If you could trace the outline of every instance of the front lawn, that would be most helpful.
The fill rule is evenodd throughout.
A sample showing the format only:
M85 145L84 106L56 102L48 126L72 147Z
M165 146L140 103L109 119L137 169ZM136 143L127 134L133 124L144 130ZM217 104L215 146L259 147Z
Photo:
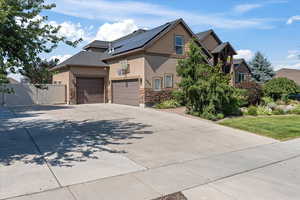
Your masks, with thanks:
M265 136L280 140L287 140L296 138L300 136L300 115L290 115L288 116L277 116L255 117L244 117L227 119L219 123L226 126L228 126L244 130Z

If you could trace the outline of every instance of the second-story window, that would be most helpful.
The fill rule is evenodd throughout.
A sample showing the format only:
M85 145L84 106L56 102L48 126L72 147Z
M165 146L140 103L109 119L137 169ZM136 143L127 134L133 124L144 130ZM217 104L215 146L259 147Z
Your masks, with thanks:
M184 53L184 37L179 35L176 35L175 38L175 46L176 54L181 55Z

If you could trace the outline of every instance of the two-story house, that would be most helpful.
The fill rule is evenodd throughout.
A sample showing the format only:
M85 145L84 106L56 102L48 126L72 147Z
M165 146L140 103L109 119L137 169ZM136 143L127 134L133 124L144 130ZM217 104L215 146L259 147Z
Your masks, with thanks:
M222 61L223 65L223 72L232 74L232 84L236 82L235 77L236 71L240 67L233 67L234 61L233 57L236 53L233 47L227 42L224 44L212 30L196 34L195 35L192 31L182 19L179 19L149 30L140 29L128 35L113 41L102 41L96 40L85 46L83 50L52 69L58 72L53 77L53 82L57 84L65 84L67 87L67 102L71 104L98 103L104 103L109 102L113 103L139 106L149 105L162 100L170 98L171 91L177 88L177 84L181 78L177 76L176 69L178 59L186 58L189 42L194 39L207 57L207 62L213 66Z

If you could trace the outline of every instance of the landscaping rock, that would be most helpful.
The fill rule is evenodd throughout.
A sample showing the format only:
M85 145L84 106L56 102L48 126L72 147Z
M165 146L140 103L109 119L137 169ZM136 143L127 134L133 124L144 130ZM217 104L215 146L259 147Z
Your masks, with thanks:
M286 113L294 109L294 106L292 105L278 105L278 107L277 105L275 109L278 110L278 109L282 110Z

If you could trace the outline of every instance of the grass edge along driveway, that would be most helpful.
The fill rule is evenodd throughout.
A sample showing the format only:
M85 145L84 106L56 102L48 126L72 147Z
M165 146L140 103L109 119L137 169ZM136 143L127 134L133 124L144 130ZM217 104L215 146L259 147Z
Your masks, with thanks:
M254 133L272 138L283 141L293 139L300 137L300 115L290 115L286 116L270 116L248 117L243 117L227 119L223 120L219 124L239 129Z

